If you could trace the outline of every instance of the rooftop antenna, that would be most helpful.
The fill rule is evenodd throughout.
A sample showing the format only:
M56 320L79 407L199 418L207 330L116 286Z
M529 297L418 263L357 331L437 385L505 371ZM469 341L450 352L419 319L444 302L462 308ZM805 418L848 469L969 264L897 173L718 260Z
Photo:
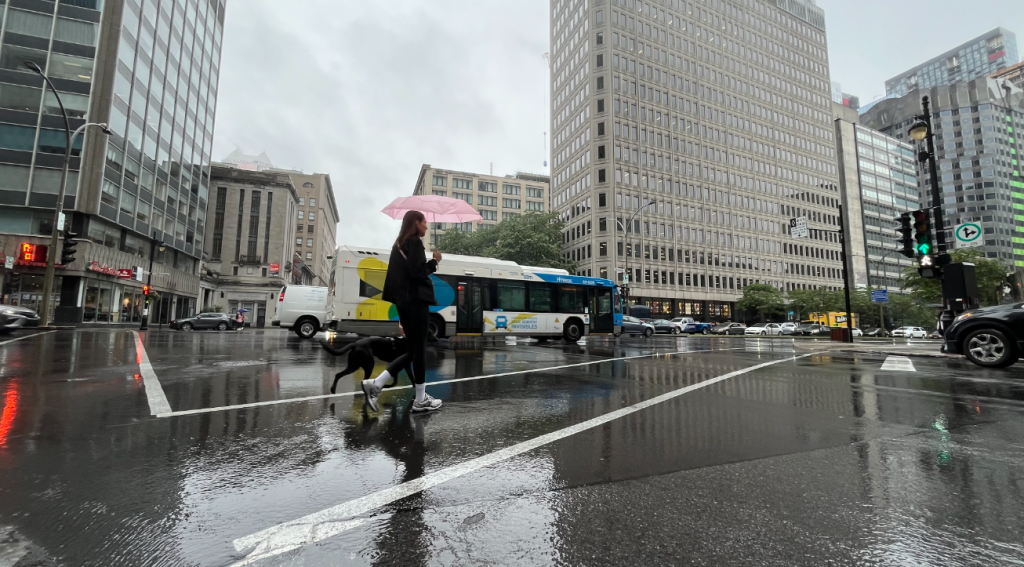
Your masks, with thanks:
M490 162L490 175L493 176L493 162Z
M545 168L546 167L548 166L548 162L546 158L547 156L547 144L546 146L547 138L547 134L545 131L543 134L543 149L545 158L543 162Z

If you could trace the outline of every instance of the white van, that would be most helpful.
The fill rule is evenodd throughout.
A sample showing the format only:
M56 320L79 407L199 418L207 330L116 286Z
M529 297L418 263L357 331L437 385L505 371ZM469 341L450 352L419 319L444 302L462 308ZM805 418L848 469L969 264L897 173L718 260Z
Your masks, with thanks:
M293 330L301 337L307 339L312 337L319 331L325 328L325 323L327 319L327 301L328 293L326 287L295 285L288 285L281 288L278 298L277 309L271 325Z

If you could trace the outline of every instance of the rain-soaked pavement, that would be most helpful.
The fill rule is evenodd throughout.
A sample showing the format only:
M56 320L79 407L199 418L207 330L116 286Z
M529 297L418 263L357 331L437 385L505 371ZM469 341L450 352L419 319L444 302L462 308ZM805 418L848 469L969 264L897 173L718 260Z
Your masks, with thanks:
M987 371L961 360L914 358L911 365L882 370L887 355L831 351L829 342L727 338L592 339L586 346L558 342L445 346L431 351L428 391L446 404L432 415L410 415L411 388L385 392L380 414L363 414L357 375L341 380L338 397L328 397L330 382L344 364L313 343L279 331L191 333L92 330L51 332L0 345L0 565L318 566L323 565L1024 565L1024 367Z

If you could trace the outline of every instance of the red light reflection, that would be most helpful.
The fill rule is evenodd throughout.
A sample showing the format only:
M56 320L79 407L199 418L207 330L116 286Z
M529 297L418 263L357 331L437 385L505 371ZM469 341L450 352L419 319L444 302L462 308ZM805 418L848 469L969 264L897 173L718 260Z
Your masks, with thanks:
M0 409L0 448L6 447L8 437L13 426L14 419L17 413L20 398L17 386L17 380L11 380L6 387L3 398L3 405Z

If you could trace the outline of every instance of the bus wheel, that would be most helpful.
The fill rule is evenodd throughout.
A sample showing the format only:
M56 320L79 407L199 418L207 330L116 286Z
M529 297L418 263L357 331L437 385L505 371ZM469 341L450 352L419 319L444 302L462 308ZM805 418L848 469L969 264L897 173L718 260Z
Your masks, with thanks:
M436 315L431 315L428 325L428 333L436 339L445 337L445 324L442 318Z
M568 342L576 342L580 340L583 332L581 322L577 319L571 319L566 322L563 328L563 338Z

